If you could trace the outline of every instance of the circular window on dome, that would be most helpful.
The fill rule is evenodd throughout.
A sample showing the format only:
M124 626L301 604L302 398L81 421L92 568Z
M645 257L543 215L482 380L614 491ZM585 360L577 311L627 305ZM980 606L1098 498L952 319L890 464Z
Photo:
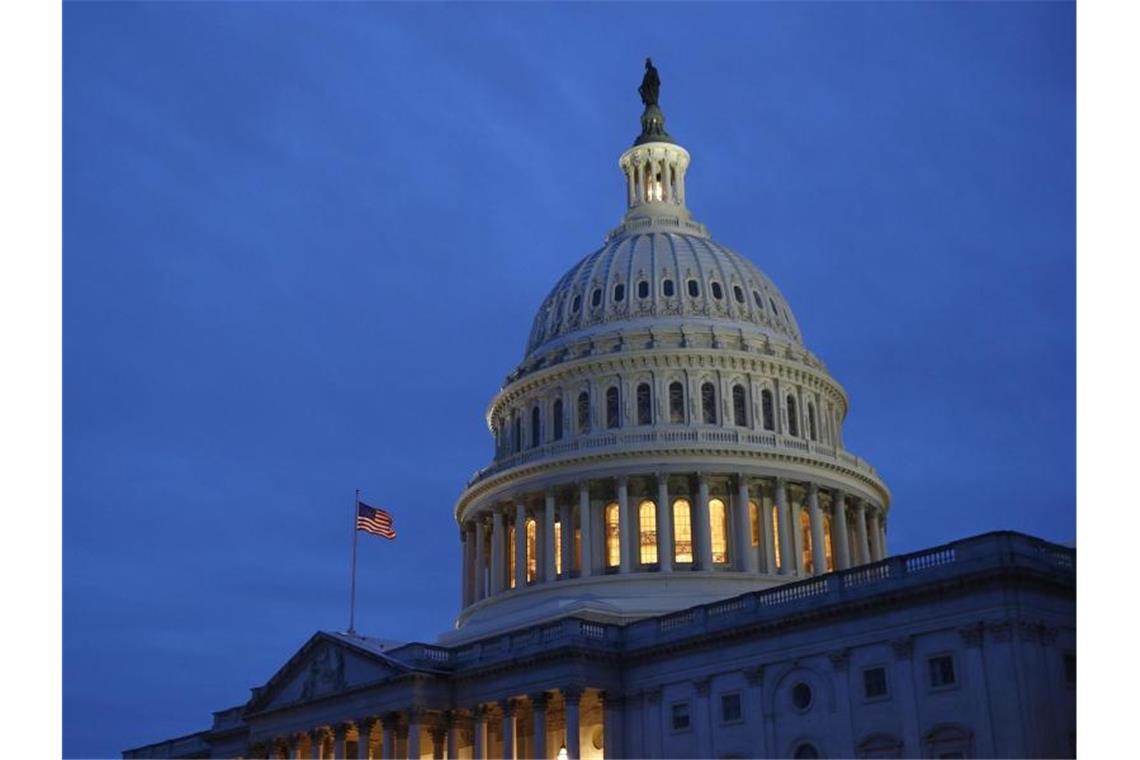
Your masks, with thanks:
M668 297L672 297L675 293L673 280L669 279L665 279L663 282L663 292L664 296Z
M694 298L698 297L700 293L699 284L695 279L690 279L687 284L688 290L689 295Z
M638 283L638 298L643 299L647 298L649 295L649 282L643 280Z
M811 707L813 696L811 687L804 682L800 682L793 687L791 694L792 702L795 708L800 711L805 711Z
M581 303L581 295L575 295L574 300L573 298L571 309L573 313L577 313L580 309Z
M723 290L721 284L718 282L713 282L711 285L712 294L717 300L721 300L723 297Z
M598 307L601 303L602 296L602 292L601 288L595 288L592 294L591 301L593 307Z
M735 300L740 304L744 304L745 300L744 293L742 289L739 285L734 285L733 289Z

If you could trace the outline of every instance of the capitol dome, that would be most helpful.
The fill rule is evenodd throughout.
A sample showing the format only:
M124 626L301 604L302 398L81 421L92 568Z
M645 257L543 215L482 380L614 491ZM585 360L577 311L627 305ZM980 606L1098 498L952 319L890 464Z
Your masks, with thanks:
M845 391L806 346L791 307L774 283L752 262L713 239L687 208L685 178L691 155L665 132L663 115L655 102L646 102L641 134L618 161L625 179L626 214L602 245L568 270L539 306L522 358L488 408L487 421L494 440L494 461L473 475L455 508L462 544L462 609L445 643L572 615L607 622L629 622L884 558L890 493L872 466L846 449L842 429L849 407Z

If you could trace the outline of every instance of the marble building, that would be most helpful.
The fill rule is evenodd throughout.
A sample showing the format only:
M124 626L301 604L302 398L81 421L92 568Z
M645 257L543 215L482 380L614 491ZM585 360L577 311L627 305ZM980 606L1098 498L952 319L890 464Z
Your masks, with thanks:
M806 345L789 304L771 280L746 258L715 241L688 209L685 178L691 155L669 135L657 99L658 79L647 60L640 135L620 157L626 213L601 246L572 267L553 287L534 319L525 353L487 409L494 459L473 476L454 507L461 558L460 610L453 628L433 643L404 643L340 632L318 632L244 703L218 712L205 731L125 751L123 757L456 758L750 757L1070 757L1075 755L1075 551L1015 532L990 533L899 557L887 554L891 493L873 466L846 448L843 432L849 398Z

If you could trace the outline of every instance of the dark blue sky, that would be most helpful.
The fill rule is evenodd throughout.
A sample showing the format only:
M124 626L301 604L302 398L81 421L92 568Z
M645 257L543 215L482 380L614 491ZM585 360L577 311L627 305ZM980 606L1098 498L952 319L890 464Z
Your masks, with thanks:
M597 246L625 209L617 159L638 132L641 61L649 53L659 67L669 130L694 156L687 183L689 205L720 241L748 256L786 293L811 347L851 395L847 446L876 465L894 492L889 548L902 552L993 529L1013 528L1063 542L1075 537L1075 22L1072 4L522 5L66 4L64 17L64 752L88 758L207 727L211 711L242 702L316 630L345 627L352 489L395 512L400 540L361 539L358 629L388 639L430 639L450 625L458 600L458 540L451 509L466 480L492 453L482 411L521 355L533 312L559 275Z

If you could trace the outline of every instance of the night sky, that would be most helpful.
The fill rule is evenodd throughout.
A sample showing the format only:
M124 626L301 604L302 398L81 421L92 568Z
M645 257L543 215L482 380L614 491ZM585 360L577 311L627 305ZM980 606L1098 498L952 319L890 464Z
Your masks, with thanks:
M850 394L847 447L875 464L893 492L889 549L904 552L995 529L1016 529L1061 542L1075 541L1075 11L1064 3L531 6L511 5L119 4L67 3L64 12L64 752L69 757L116 756L123 749L206 728L212 711L241 703L316 630L346 628L352 491L396 514L398 541L361 537L358 630L384 638L430 640L450 626L458 606L458 536L451 510L468 477L492 455L483 410L523 351L533 313L558 276L599 245L624 212L624 182L615 162L638 133L643 58L654 56L669 132L694 155L687 181L688 205L719 241L751 258L788 296L808 344Z

